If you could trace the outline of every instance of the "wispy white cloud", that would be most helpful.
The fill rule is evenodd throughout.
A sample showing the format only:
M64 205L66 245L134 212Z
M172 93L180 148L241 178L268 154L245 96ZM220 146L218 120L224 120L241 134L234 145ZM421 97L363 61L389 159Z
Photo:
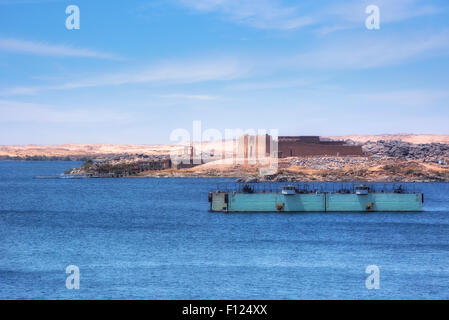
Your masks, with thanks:
M85 124L121 124L128 123L135 119L130 112L117 112L109 109L93 108L76 108L64 109L49 105L7 100L0 100L0 123L37 123L78 124L82 123Z
M312 18L299 12L298 8L291 6L286 6L277 0L179 0L183 5L198 11L208 13L216 13L220 14L234 22L262 29L275 29L286 30L299 28L310 25L314 22Z
M385 24L399 22L423 16L437 14L443 12L443 8L437 6L433 4L429 4L429 1L417 0L378 0L374 1L370 0L353 0L344 2L340 1L330 5L321 12L316 13L315 19L321 22L321 26L317 30L318 33L323 35L339 31L364 27L364 22L367 17L365 10L367 6L373 4L379 6L381 25Z
M297 67L321 69L367 69L405 63L411 60L425 57L434 54L447 54L449 50L449 37L447 31L433 36L423 35L419 35L412 38L404 39L404 37L395 36L374 38L370 37L357 38L349 39L346 41L335 42L322 48L299 55L295 58L286 60L287 65L296 65Z
M397 106L420 107L427 107L443 100L446 100L449 96L448 91L416 89L408 89L406 90L400 90L376 92L352 94L353 100L360 101L369 102L374 104L378 104L382 106Z
M289 80L270 80L262 81L244 82L232 84L226 87L226 89L241 91L263 90L272 89L291 88L300 87L304 87L312 84L315 82L312 80L300 79L296 79L292 80L288 79Z
M120 58L113 54L100 52L82 48L75 48L64 45L53 45L40 42L27 41L18 39L6 38L0 38L0 50L24 54L30 54L42 56L65 57L94 58L119 60Z
M429 37L425 34L412 35L407 38L401 35L378 36L374 35L355 38L344 38L339 41L329 42L319 48L297 55L291 55L287 56L280 54L276 56L262 57L253 56L252 61L248 64L249 59L224 58L168 61L138 68L129 68L123 71L100 74L86 75L80 78L73 78L64 82L53 80L46 81L47 85L25 86L12 87L0 89L0 96L33 94L44 91L66 90L110 86L119 86L133 84L168 85L229 81L265 75L282 70L316 70L314 71L365 69L375 68L408 63L414 60L440 55L449 54L449 39L448 32L443 32ZM278 80L261 80L238 83L226 83L225 89L246 90L255 90L305 86L310 84L310 80L286 78ZM217 98L208 95L182 94L178 93L164 96L168 98L206 100L211 100Z
M194 83L212 81L222 81L234 79L246 73L249 67L248 65L243 65L236 60L226 59L215 59L217 60L199 61L182 61L168 62L153 66L113 73L85 77L60 84L56 84L41 86L18 87L8 88L0 91L0 95L12 95L33 94L41 91L54 90L66 90L82 88L109 86L117 86L131 84L151 83L154 84L177 84Z
M361 0L354 1L346 2L339 1L338 4L333 5L324 11L326 15L338 17L345 21L352 22L363 22L366 18L365 8L369 5L378 5L380 12L381 22L386 23L403 21L421 16L435 14L441 12L441 9L435 5L429 4L429 1L417 0Z
M216 100L220 97L208 95L187 94L167 94L165 95L159 95L159 97L164 98L169 98L187 100L196 100L207 101L212 100Z
M284 30L295 29L307 26L314 26L321 35L343 30L351 29L357 26L364 27L364 22L366 18L365 8L369 5L374 4L379 6L381 13L381 24L402 21L422 16L435 14L441 12L441 8L426 1L420 0L371 0L352 0L348 1L332 0L323 5L317 6L315 0L304 0L294 5L280 0L176 0L183 5L199 12L218 14L233 22L248 25L255 28Z
M13 5L32 4L38 4L52 2L60 1L58 0L0 0L0 5Z
M320 28L317 29L316 32L317 33L321 35L325 35L339 31L347 30L352 28L351 26L345 25L331 25L329 26L324 26Z

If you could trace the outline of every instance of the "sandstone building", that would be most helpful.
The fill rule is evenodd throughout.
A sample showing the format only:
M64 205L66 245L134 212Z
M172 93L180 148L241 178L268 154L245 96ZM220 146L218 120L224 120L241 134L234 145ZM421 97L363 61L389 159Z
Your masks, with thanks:
M269 134L254 136L244 135L239 138L238 149L238 157L240 158L257 160L264 157L274 156L277 154L278 158L295 157L320 156L363 156L362 147L357 145L346 145L344 141L330 141L322 139L318 136L279 136L276 142Z

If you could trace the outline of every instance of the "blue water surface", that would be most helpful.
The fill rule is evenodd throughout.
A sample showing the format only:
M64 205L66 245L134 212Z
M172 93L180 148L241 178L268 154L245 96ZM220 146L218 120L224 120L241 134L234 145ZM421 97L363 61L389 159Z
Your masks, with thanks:
M363 213L230 214L209 212L207 194L221 182L233 181L228 179L154 178L102 179L34 179L35 176L57 175L69 168L79 166L79 162L18 162L0 161L0 299L449 299L449 183L424 183L414 186L425 194L424 213ZM380 270L380 290L368 290L365 285L367 265L377 265ZM71 264L80 268L80 290L66 289L66 268Z

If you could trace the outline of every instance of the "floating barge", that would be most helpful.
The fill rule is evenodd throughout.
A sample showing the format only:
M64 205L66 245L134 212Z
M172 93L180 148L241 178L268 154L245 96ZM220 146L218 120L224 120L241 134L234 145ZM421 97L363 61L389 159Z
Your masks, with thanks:
M352 188L333 191L311 190L292 185L282 186L279 191L272 188L265 188L257 190L256 186L246 184L231 191L223 191L219 190L209 193L210 210L222 212L337 212L421 212L424 199L423 194L418 192L409 192L400 186L391 190L376 190L373 186L363 185L353 186Z

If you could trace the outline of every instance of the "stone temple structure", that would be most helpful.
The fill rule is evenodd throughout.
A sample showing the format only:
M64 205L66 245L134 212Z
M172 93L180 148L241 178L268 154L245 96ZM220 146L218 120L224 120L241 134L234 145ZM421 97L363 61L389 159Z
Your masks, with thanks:
M363 156L362 147L357 145L346 145L344 141L332 141L323 139L318 136L279 136L277 140L273 139L269 134L254 136L244 135L239 138L237 157L247 159L257 160L264 157L275 156L282 158L291 157L324 156Z

